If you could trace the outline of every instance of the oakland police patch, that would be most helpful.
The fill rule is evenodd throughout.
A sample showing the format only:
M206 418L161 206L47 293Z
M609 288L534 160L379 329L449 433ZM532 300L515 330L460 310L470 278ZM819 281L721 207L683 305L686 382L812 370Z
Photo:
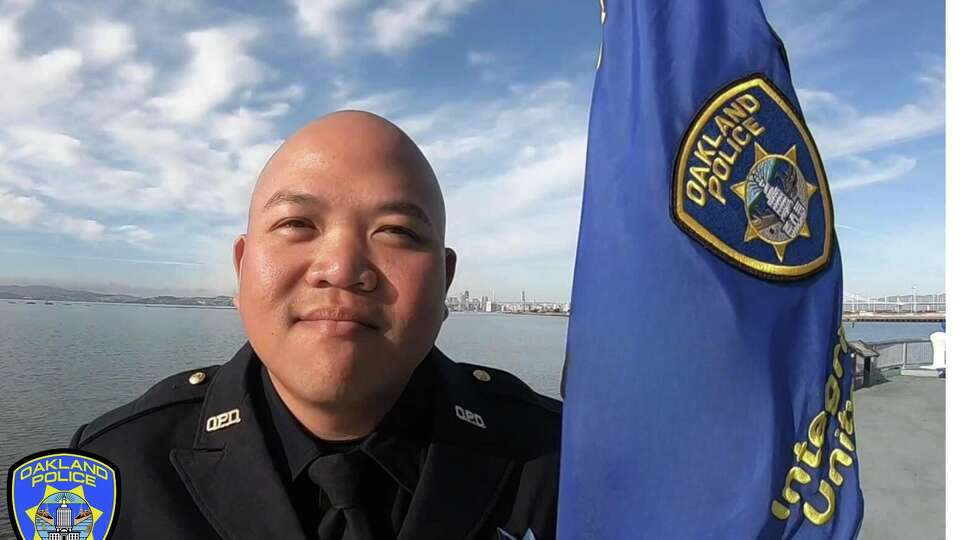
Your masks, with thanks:
M674 175L673 212L680 226L699 241L730 262L751 273L771 279L795 279L807 276L825 266L829 259L833 235L832 208L822 163L810 133L788 100L770 80L758 75L734 83L721 90L704 105L687 131L679 151Z
M51 450L28 456L20 460L11 467L8 474L7 491L9 517L20 540L106 540L114 529L119 503L120 485L116 467L103 458L77 450Z

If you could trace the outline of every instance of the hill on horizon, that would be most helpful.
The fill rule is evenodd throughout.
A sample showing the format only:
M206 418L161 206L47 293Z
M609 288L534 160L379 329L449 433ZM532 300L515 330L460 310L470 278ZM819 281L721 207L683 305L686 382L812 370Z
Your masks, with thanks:
M102 293L83 290L67 289L53 286L37 285L0 285L0 299L17 300L65 301L82 302L123 303L137 303L171 305L180 305L233 306L232 298L228 296L218 296L206 297L202 296L182 297L167 295L144 297L125 294Z

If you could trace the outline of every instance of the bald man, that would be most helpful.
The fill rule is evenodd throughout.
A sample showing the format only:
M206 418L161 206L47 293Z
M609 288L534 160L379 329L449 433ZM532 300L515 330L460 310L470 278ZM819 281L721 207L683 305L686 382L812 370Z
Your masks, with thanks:
M78 429L70 445L104 457L118 466L122 487L116 538L238 539L546 539L555 537L561 404L538 394L509 373L450 360L433 345L446 315L445 298L456 269L456 254L445 246L445 212L441 191L433 170L414 142L397 126L369 112L343 111L315 120L291 136L266 163L252 194L246 233L237 238L232 249L238 289L234 299L249 342L226 364L190 370L161 381L139 398Z

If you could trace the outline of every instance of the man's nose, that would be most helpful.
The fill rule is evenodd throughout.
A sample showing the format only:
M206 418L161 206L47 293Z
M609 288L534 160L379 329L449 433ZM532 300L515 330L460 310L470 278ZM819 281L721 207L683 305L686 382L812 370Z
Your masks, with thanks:
M377 276L364 249L362 239L354 238L350 235L337 235L337 237L328 237L324 239L314 255L314 259L307 272L305 278L308 284L313 287L333 287L364 292L370 292L376 289L377 283Z

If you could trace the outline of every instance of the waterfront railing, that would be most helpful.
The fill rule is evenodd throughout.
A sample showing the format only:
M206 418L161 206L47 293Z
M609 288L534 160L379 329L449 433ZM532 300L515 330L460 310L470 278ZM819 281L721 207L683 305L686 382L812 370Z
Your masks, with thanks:
M869 347L878 353L875 363L876 367L882 371L888 370L902 369L913 366L932 365L933 361L933 346L929 339L916 338L911 339L888 340L869 343Z
M885 381L885 373L890 375L903 373L908 370L918 369L936 376L945 374L945 360L942 356L939 365L935 365L935 350L931 339L911 338L869 342L855 341L849 343L856 360L854 379L854 388L867 387Z

